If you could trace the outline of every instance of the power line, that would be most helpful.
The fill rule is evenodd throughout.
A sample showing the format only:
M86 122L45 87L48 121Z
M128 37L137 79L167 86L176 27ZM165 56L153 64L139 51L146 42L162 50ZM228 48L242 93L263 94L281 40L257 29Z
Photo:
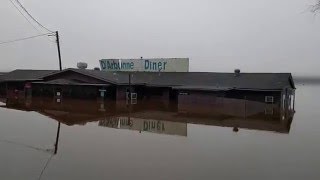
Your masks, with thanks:
M31 15L27 10L20 2L19 0L15 0L19 6L23 9L32 20L36 22L39 26L52 33L54 32L50 30L44 26Z
M40 30L30 21L26 15L22 12L21 11L13 1L14 0L9 0L11 3L16 9L25 19L35 30L41 33L45 33L44 32ZM55 41L51 39L48 37L48 40L51 42L55 42Z
M38 37L47 35L51 35L53 33L45 33L47 34L42 34L34 36L27 37L13 40L0 42L0 45L5 44L12 43L20 41L22 41Z
M41 180L43 174L50 162L54 155L53 153L48 159L46 163L39 176L38 180Z
M22 13L15 3L11 0L9 0L12 4L17 10L26 20L35 30L41 33L44 33L42 32L37 28L36 28L34 24L32 24L30 20Z
M15 1L20 7L33 21L41 27L51 33L42 34L34 36L28 37L23 38L9 41L1 42L0 41L0 45L10 43L16 42L38 37L40 36L49 35L55 35L56 39L57 46L58 50L59 60L60 71L61 69L61 57L60 53L59 36L58 31L51 31L51 30L47 28L34 18L20 2L19 0L15 0ZM28 21L29 23L29 19L28 19L24 16ZM23 13L19 11L21 14ZM11 2L12 4L12 1L10 0Z
M2 140L1 138L0 142L2 142L15 145L23 147L32 149L38 151L46 152L47 154L47 152L51 153L52 151L52 149L46 149L37 147L22 143L12 141L6 140Z

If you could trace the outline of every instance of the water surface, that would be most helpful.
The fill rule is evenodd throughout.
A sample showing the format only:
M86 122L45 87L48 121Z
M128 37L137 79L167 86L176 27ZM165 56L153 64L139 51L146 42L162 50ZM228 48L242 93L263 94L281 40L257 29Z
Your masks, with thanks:
M78 116L70 117L76 120L68 124L61 121L59 144L57 154L53 155L58 123L50 114L57 114L57 112L49 111L40 112L0 108L0 179L38 179L41 174L41 179L53 180L58 179L160 179L280 179L320 179L320 158L318 154L320 150L320 125L317 94L320 90L320 86L299 86L296 91L295 115L287 131L279 131L276 127L283 127L276 124L263 121L255 121L255 125L242 128L239 123L239 131L235 132L233 126L221 125L216 121L202 120L200 124L182 120L173 122L168 118L171 113L161 113L161 121L150 118L146 120L132 116L129 122L126 116L118 116L116 120L99 118L93 121L76 121L86 117L79 112ZM130 127L130 121L134 123Z

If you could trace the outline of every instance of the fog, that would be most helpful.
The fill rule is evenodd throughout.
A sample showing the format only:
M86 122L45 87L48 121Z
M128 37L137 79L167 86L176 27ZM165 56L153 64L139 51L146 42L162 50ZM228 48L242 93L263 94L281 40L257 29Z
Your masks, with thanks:
M99 66L98 60L104 58L120 58L185 57L190 57L190 71L223 71L230 72L239 67L242 72L291 72L297 75L320 75L318 68L320 57L319 49L320 45L320 17L308 12L309 5L313 4L314 0L172 0L97 0L91 1L77 0L57 0L53 1L43 0L19 0L40 23L54 31L58 30L61 37L61 45L63 68L75 67L77 62L81 61L89 63L89 68ZM41 37L33 39L14 43L0 45L0 71L19 69L58 69L58 60L56 44L53 37ZM40 34L40 32L34 29L14 7L9 0L1 0L0 5L0 42ZM46 33L42 28L41 32Z

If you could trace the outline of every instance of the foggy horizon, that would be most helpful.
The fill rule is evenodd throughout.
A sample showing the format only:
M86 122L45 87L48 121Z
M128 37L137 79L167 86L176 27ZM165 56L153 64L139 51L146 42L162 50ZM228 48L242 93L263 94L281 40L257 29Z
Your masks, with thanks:
M320 22L319 17L307 11L308 7L315 2L311 0L254 1L250 0L238 1L234 0L226 1L210 1L206 0L196 1L167 0L161 1L138 0L134 1L118 1L114 0L90 2L86 1L66 1L58 0L53 2L49 1L44 3L38 0L20 1L41 24L54 31L58 30L61 38L62 64L63 68L75 68L77 62L87 62L90 68L99 67L99 60L111 58L147 58L186 57L190 59L190 71L231 72L238 67L243 72L290 72L297 76L320 76L318 69L320 56L319 52L320 42ZM16 69L58 69L58 58L56 45L53 38L41 37L9 44L0 45L0 71L8 71ZM9 1L1 1L0 6L0 18L3 23L0 33L0 41L6 41L40 34L21 15Z
M0 179L95 180L106 179L129 180L134 179L173 180L216 179L232 180L245 179L320 179L320 142L320 111L316 108L319 103L316 95L320 90L320 0L96 0L92 1L84 0L2 0L0 4L0 80L0 162Z

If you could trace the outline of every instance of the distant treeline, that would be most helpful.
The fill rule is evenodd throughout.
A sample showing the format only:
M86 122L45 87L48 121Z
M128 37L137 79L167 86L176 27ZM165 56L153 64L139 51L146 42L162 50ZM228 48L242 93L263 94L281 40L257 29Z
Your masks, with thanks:
M320 77L312 76L296 76L298 77L293 77L295 84L320 84Z

